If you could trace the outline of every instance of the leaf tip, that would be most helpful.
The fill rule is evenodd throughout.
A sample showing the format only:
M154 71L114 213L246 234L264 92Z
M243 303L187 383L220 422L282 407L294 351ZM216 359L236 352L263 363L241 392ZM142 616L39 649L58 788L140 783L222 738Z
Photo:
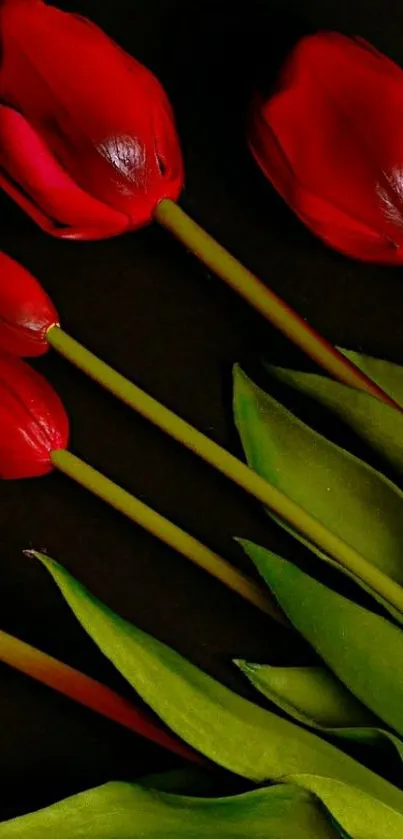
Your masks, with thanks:
M254 672L257 666L243 659L233 659L233 663L240 671L246 675L248 675Z
M43 565L49 569L49 568L57 563L41 551L37 551L33 549L23 549L23 555L30 559L34 559L39 561Z
M30 559L37 559L40 561L42 560L43 554L33 549L24 549L22 552L24 556Z

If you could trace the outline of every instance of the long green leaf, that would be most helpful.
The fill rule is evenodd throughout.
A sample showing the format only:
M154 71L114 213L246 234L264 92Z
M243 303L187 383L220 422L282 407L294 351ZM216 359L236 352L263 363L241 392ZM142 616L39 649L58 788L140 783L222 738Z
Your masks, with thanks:
M389 462L396 468L403 471L403 414L363 391L349 387L321 375L297 371L266 365L270 373L280 380L315 400L329 409L347 424ZM403 370L396 365L385 362L377 362L387 367L387 371L397 369L402 382L400 401L403 401ZM381 385L389 392L397 389L387 387L387 381ZM359 354L348 354L354 356L353 360L357 363L356 358ZM371 367L372 365L361 365L361 367Z
M163 720L184 739L212 760L238 774L258 782L282 780L287 776L305 774L330 778L361 790L394 810L394 818L399 816L401 832L403 836L403 793L398 789L317 736L235 694L163 644L118 616L97 600L64 569L44 555L35 554L52 576L70 607L86 631L132 686Z
M391 749L403 761L403 743L396 735L379 727L379 720L360 703L355 698L330 671L323 667L275 667L253 664L238 660L237 664L253 686L267 698L299 722L333 737L352 741L382 749Z
M237 366L234 371L234 407L236 423L249 464L257 472L299 504L386 574L399 583L403 583L402 547L403 543L403 493L390 481L371 467L326 439L310 428L252 382Z
M317 797L296 785L279 785L228 798L212 799L195 799L156 792L131 783L115 782L76 795L43 810L0 824L0 839L98 839L215 839L251 839L335 839L342 836L348 839L347 835L319 802ZM399 834L387 835L393 839ZM381 833L372 836L381 838Z
M294 626L308 641L347 688L374 713L399 733L403 734L403 631L387 620L356 604L309 576L296 566L265 549L248 542L243 542L244 547L277 599L281 607Z

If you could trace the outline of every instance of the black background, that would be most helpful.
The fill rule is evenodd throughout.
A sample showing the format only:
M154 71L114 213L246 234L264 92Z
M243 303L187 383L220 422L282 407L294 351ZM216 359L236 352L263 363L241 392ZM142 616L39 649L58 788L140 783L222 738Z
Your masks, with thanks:
M154 70L167 89L176 112L188 175L182 205L332 341L403 362L401 323L403 291L402 270L356 264L326 249L299 223L263 179L248 156L245 141L245 119L252 92L258 85L268 89L286 52L301 34L326 27L364 36L398 62L403 63L403 7L400 0L250 0L237 6L232 0L205 0L198 4L182 0L82 0L62 7L91 17L130 52ZM305 363L291 347L157 226L121 238L94 244L61 243L45 236L4 195L0 195L0 247L26 265L40 280L60 310L64 327L100 356L223 445L241 454L231 417L231 366L236 360L252 366L261 357L284 363ZM81 631L43 570L21 554L24 547L42 548L65 565L97 595L118 612L164 640L203 667L246 694L248 689L229 663L234 656L270 662L306 660L308 651L215 582L62 476L55 474L44 479L0 484L1 583L0 594L0 626L130 695L128 688ZM232 537L244 535L305 562L302 552L269 521L256 503L128 410L53 353L34 364L50 378L66 404L72 423L71 449L245 570L250 567ZM35 808L73 792L115 778L129 778L176 763L173 758L2 665L0 669L0 814L3 818ZM333 424L339 439L357 450L357 441Z

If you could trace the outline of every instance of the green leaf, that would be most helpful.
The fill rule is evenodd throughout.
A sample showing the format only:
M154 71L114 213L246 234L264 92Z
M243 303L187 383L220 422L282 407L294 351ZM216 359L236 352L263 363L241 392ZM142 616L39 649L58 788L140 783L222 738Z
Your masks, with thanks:
M345 687L334 675L331 671L322 666L276 667L264 664L255 664L236 659L236 664L256 689L272 701L272 696L277 696L283 707L290 705L292 715L299 713L301 722L311 724L313 720L316 725L327 728L337 728L353 726L366 726L376 724L377 718L360 702Z
M242 542L246 551L254 562L292 624L307 640L346 687L375 714L399 733L403 734L403 672L401 664L403 657L403 634L401 629L385 619L358 605L320 583L289 562L267 550L248 542Z
M396 468L403 471L403 414L363 391L349 387L320 375L265 365L269 372L277 378L320 403L329 409L346 423L370 445ZM371 367L381 365L391 375L378 377L379 382L387 392L393 393L397 388L388 386L387 381L381 382L379 378L391 379L393 383L395 368L398 372L399 385L401 384L400 400L403 404L403 369L387 362L368 359L376 364L357 364L370 374ZM367 358L356 353L345 353L355 362Z
M403 542L403 493L392 482L365 463L315 432L252 382L237 366L234 371L234 407L236 423L248 462L253 469L296 502L386 574L399 583L403 584L403 564L401 560L401 546Z
M251 664L243 660L236 663L254 687L267 698L299 722L333 737L348 740L383 749L393 750L403 761L403 742L392 733L379 727L379 720L364 707L343 685L330 671L323 667L272 667L268 665Z
M195 799L161 793L128 783L114 782L76 795L40 811L0 824L0 839L80 839L175 839L211 839L215 837L222 839L295 839L336 839L341 836L349 837L319 802L317 797L296 785L279 785L228 798L212 799ZM381 833L371 833L371 839L381 839ZM397 833L388 833L388 839L396 839Z
M142 785L154 790L166 793L174 793L179 795L202 796L210 796L217 792L217 779L214 774L209 770L193 766L186 766L185 768L168 771L160 773L153 773L142 778L137 782Z
M402 836L403 832L403 793L395 787L317 736L235 694L162 643L122 619L97 600L62 567L42 554L34 554L50 573L76 617L90 636L132 686L163 720L185 740L212 760L238 774L258 782L284 780L286 776L305 774L327 777L355 787L387 805L399 814Z
M371 378L384 389L386 393L392 397L396 402L403 406L403 367L392 362L388 361L349 350L339 348L342 353L354 364Z
M350 570L343 566L338 562L330 557L305 538L274 514L270 514L273 519L282 527L310 550L318 557L334 569L350 579L375 600L399 624L403 624L403 614L391 604L380 594L372 588L364 581ZM236 541L242 542L242 540L236 539Z
M396 839L401 836L401 826L397 813L383 804L379 805L377 801L366 794L338 781L316 775L301 774L283 779L288 783L299 785L306 790L311 790L331 812L333 816L344 828L352 839Z

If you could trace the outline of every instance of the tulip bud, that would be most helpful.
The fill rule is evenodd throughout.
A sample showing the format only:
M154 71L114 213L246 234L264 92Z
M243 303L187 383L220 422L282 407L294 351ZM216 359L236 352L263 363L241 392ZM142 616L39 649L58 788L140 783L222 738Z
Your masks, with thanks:
M183 164L171 107L163 89L152 73L127 54L92 23L77 15L64 13L38 0L3 0L0 4L0 36L2 47L0 73L0 184L43 229L61 238L100 239L139 227L151 221L157 204L164 198L178 199L183 183Z
M390 60L361 39L352 39L336 33L320 33L301 40L285 64L273 97L256 101L250 126L249 143L254 157L268 179L303 222L328 245L354 258L382 263L398 264L403 262L403 71Z
M66 448L68 442L69 430L68 419L60 399L44 378L21 360L5 353L0 353L0 477L7 479L14 479L44 475L53 469L50 456L53 451Z
M47 330L59 321L58 314L51 301L35 278L24 268L5 254L0 252L0 349L19 356L38 356L44 354L49 348L46 336Z

